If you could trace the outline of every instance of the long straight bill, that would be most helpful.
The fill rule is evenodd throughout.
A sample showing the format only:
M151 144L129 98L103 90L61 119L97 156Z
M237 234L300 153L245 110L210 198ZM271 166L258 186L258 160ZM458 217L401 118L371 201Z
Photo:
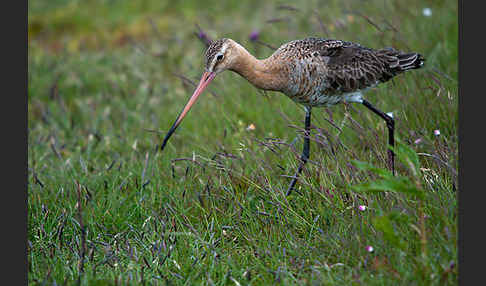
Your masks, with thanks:
M165 147L166 143L179 125L199 96L204 90L207 86L215 77L216 73L212 72L204 72L200 81L196 89L186 105L179 115L165 137L161 146L161 152Z

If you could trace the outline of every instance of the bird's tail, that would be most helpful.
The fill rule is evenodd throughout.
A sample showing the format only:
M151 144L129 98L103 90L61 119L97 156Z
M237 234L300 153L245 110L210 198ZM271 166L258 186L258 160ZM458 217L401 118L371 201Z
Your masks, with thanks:
M411 69L416 69L421 68L424 64L425 59L424 58L421 54L417 53L401 53L397 55L398 61L398 66L399 70L404 71Z
M421 54L413 52L409 53L398 51L392 48L385 48L378 52L379 57L380 57L388 63L391 72L395 75L407 70L421 68L424 64L425 59Z

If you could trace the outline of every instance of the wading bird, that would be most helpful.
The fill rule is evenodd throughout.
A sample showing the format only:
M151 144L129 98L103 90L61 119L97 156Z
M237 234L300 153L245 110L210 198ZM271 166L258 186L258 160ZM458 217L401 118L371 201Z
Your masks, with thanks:
M296 40L284 44L266 59L259 60L252 55L243 47L232 39L224 38L212 42L206 52L205 71L196 89L186 105L175 121L165 137L161 146L162 151L169 139L200 95L217 74L229 69L239 74L256 87L265 90L282 92L297 103L304 105L306 113L305 118L305 131L304 142L300 165L287 190L287 196L291 193L303 168L309 157L311 111L312 107L331 106L343 102L353 102L362 104L386 121L389 135L388 142L390 146L394 146L394 120L391 114L385 113L376 108L362 96L365 91L379 84L387 81L405 71L422 67L425 59L420 54L413 52L407 53L389 48L376 50L362 46L356 43L338 40L315 38ZM394 172L394 152L389 148L388 153L389 168Z

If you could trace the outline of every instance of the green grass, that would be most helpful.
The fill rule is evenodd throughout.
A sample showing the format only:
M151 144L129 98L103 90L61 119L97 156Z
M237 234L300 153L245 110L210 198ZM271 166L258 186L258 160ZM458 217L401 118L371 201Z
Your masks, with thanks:
M283 9L278 5L296 5L291 1L184 1L29 1L28 138L28 281L34 285L73 284L92 285L121 284L174 285L457 285L457 180L458 158L457 3L452 1L310 1L297 5L298 11ZM271 49L247 39L252 30L260 30L260 41L275 46L296 38L319 36L359 42L374 49L388 46L422 53L427 59L425 68L402 75L368 93L366 98L383 111L394 113L402 160L397 162L396 178L385 172L387 130L384 121L357 104L313 109L311 156L293 194L286 198L286 188L299 163L304 110L282 94L258 91L238 75L229 72L219 75L187 116L162 154L154 151L195 88L176 75L182 75L196 83L202 73L205 46L194 35L198 23L211 38L231 37L261 59L273 53ZM432 17L421 15L424 7L432 8ZM370 253L365 249L369 244L375 249ZM369 208L359 212L360 204Z

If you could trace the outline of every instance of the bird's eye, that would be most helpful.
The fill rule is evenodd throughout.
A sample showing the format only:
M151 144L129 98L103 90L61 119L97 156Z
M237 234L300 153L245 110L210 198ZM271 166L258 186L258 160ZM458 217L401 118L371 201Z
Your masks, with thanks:
M219 61L223 59L223 55L222 54L218 54L220 55L217 55L217 60Z

